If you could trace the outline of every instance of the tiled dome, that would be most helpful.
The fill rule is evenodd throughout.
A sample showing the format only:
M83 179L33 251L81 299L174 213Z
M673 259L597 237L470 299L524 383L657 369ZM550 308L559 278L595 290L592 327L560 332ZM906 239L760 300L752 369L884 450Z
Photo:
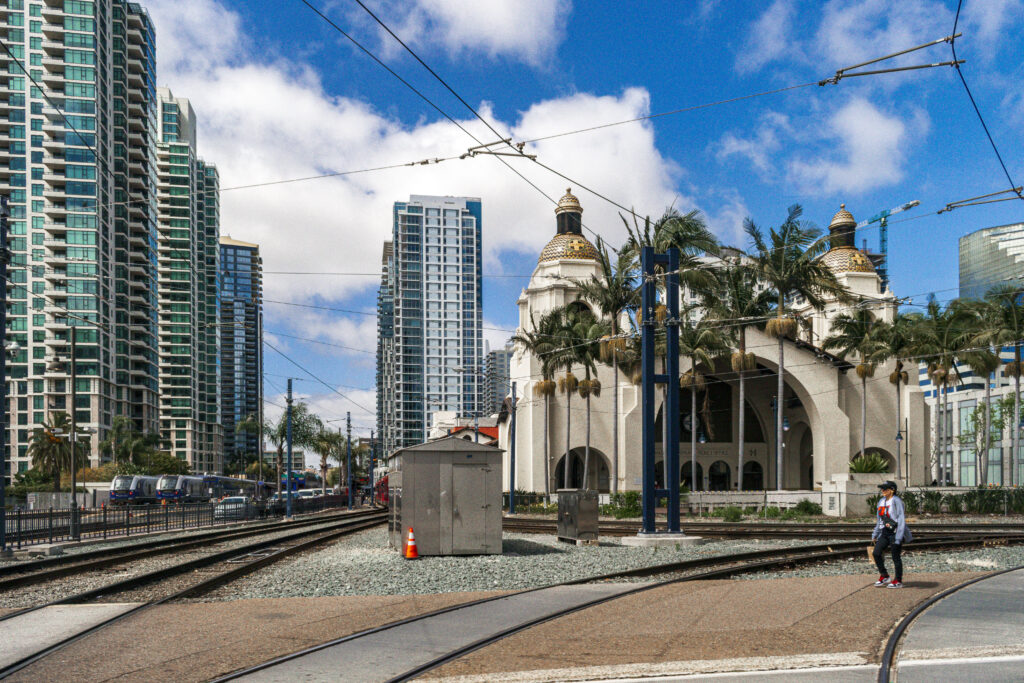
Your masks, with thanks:
M591 242L581 235L569 233L555 235L544 248L538 260L540 263L567 259L580 260L598 260L599 256L597 250Z
M853 247L835 247L821 257L821 262L828 266L832 271L838 273L847 272L876 273L875 269L870 259L859 250Z

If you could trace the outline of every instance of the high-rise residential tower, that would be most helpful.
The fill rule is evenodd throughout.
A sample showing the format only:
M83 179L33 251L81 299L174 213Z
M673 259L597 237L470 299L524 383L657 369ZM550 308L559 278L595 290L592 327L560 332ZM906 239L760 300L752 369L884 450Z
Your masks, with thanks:
M1011 282L1019 283L1018 278L1024 276L1024 223L1006 225L978 230L959 238L959 277L960 297L979 299L983 297L988 290L1000 284Z
M9 195L11 208L10 232L12 253L7 324L9 338L23 348L8 369L11 472L29 469L27 449L31 430L56 412L71 412L70 335L75 334L76 404L73 411L78 425L96 430L88 443L94 458L116 415L130 416L140 431L156 432L158 424L157 294L156 101L154 27L142 6L122 0L33 3L11 0L0 7L0 37L28 70L27 74L4 52L0 74L0 193Z
M385 246L385 271L378 300L379 320L378 386L393 387L393 398L382 402L394 406L394 420L384 420L378 410L378 422L385 453L426 440L434 412L451 410L462 416L477 416L482 411L482 318L481 257L482 204L478 198L411 195L408 202L395 202L393 212L392 255L388 259ZM390 354L383 333L393 325Z
M188 462L194 472L220 472L223 468L223 432L219 423L218 398L219 332L218 328L219 188L216 168L198 159L196 149L196 116L188 100L174 97L166 88L158 88L160 130L158 149L158 269L160 416L160 433L163 444L171 454Z
M487 351L484 362L484 384L483 413L490 414L499 412L502 404L511 391L510 384L510 366L514 350L514 346L510 339L503 348Z
M220 376L221 423L223 427L223 450L226 463L237 462L258 457L261 451L258 431L239 429L239 423L252 419L258 426L262 421L263 383L263 353L262 264L258 245L226 237L220 237L220 351L221 355Z
M377 294L378 340L376 358L377 426L384 453L390 453L394 448L394 429L386 429L384 425L393 425L395 420L394 353L394 302L391 277L393 262L393 242L385 241L383 248L381 265L382 269L381 283Z

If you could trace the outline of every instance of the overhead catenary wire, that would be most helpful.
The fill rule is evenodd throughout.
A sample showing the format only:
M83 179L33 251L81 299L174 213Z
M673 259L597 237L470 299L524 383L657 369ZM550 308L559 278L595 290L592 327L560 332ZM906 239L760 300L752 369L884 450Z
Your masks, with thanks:
M313 379L326 387L336 394L363 410L375 416L377 411L367 408L322 379L269 342L265 340L262 342L308 375Z

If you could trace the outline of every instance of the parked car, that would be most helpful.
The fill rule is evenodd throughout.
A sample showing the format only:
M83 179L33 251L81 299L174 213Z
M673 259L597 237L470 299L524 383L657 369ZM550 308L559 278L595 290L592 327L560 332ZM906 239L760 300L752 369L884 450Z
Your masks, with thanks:
M320 495L320 489L303 489L297 492L298 497L303 498L311 498L316 497Z
M248 519L254 517L255 509L251 498L244 496L233 496L222 499L215 507L213 514L215 520L240 519Z

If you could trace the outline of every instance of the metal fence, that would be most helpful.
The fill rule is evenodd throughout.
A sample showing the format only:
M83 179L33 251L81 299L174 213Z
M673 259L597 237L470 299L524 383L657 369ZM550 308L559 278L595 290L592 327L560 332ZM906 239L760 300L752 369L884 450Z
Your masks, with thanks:
M99 508L30 510L20 509L8 510L5 516L7 544L16 549L31 545L66 541L76 539L102 539L223 525L248 520L272 519L286 516L286 500L281 501L209 502L157 505L106 505ZM310 497L292 497L292 514L305 514L346 507L348 503L347 496L331 495Z

